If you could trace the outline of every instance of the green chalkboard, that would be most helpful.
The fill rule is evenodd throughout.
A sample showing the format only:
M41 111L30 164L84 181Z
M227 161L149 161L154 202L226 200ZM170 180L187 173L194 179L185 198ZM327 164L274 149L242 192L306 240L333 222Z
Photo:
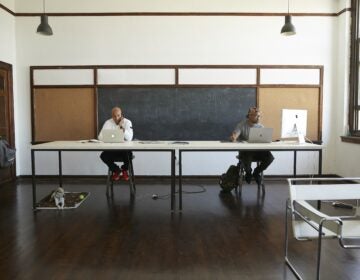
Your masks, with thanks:
M193 88L185 87L179 88L171 87L167 88L161 87L134 87L125 88L123 87L98 87L98 129L100 130L104 122L111 117L111 109L115 106L120 106L126 118L130 119L133 123L134 137L140 140L223 140L228 139L232 131L236 125L241 119L245 118L248 108L256 105L256 88L226 87L209 87Z

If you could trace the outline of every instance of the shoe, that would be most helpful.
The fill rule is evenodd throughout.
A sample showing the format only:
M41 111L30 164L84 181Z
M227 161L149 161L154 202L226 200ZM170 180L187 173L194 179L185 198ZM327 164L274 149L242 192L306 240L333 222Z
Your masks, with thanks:
M112 181L116 181L120 180L120 179L122 175L120 171L121 170L116 170L118 171L114 171L111 178L112 178Z
M245 180L249 185L251 182L252 177L251 172L246 172L245 176Z
M124 169L122 169L122 173L121 178L126 181L130 180L129 179L128 171Z

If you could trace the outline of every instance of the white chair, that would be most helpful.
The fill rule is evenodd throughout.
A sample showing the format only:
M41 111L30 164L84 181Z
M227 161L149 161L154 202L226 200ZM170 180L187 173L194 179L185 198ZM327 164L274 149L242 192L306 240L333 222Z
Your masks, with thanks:
M290 196L286 204L285 243L285 262L299 279L302 279L292 263L289 259L288 252L289 239L288 222L291 219L294 237L298 240L307 240L318 239L317 252L316 279L320 279L321 252L323 239L328 238L337 238L341 247L345 249L349 249L360 248L360 213L357 201L353 210L348 211L350 215L342 216L331 216L323 212L312 205L309 200L327 201L350 200L356 201L360 198L360 178L299 178L295 179L288 179Z

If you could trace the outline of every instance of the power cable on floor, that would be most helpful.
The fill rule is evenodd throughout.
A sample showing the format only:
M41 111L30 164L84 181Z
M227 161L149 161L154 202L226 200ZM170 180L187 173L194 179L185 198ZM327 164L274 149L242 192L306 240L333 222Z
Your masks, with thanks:
M200 190L190 191L188 191L182 190L183 195L184 194L194 194L206 192L206 188L202 185L193 185L196 187L200 188ZM153 194L152 197L152 199L156 200L159 199L167 199L169 198L171 194L157 195L159 194ZM180 192L178 191L176 191L175 194Z

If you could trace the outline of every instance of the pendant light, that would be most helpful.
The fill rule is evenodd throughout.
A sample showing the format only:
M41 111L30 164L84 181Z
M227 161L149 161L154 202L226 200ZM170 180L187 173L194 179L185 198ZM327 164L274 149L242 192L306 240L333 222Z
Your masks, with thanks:
M289 0L288 1L288 12L286 16L285 17L285 23L281 30L281 34L285 36L289 36L294 35L296 34L296 30L294 25L292 24L291 19L291 15L289 13Z
M38 34L50 36L53 35L52 28L49 26L48 21L48 17L45 13L45 0L43 0L43 14L41 16L41 22L37 29L37 32Z

